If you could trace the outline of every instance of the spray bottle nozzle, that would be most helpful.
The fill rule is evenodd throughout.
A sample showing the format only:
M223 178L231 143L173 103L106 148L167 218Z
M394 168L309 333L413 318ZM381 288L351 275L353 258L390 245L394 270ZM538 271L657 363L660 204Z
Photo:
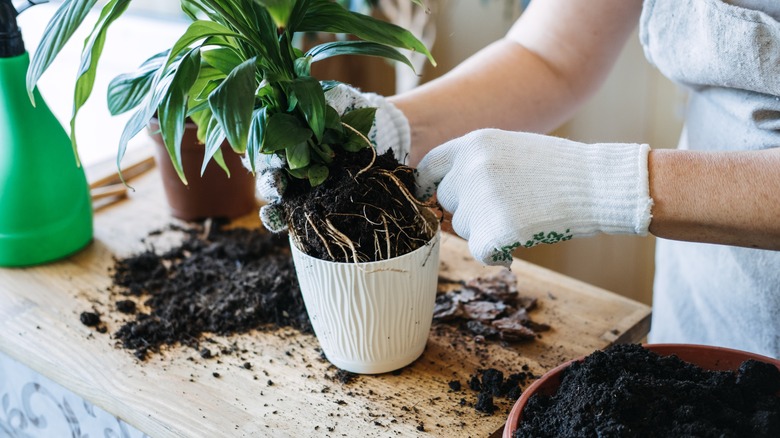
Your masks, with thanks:
M11 0L0 0L0 58L8 58L18 56L25 53L24 45L21 34L16 19L18 13Z

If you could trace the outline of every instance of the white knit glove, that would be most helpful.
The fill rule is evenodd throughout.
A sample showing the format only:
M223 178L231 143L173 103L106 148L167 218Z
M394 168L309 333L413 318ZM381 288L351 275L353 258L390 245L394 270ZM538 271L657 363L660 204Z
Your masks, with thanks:
M331 106L341 115L355 109L369 107L377 108L374 123L369 133L368 138L373 144L379 155L389 150L393 150L395 156L401 163L405 163L408 159L410 147L410 129L408 121L402 112L382 96L372 93L362 93L358 90L345 84L339 84L325 92L326 102ZM284 160L275 155L261 155L257 161L256 176L257 194L268 203L260 208L260 217L265 227L273 232L280 232L286 230L286 223L279 203L287 185L286 176L283 170Z
M423 158L417 170L418 197L426 201L436 191L440 205L453 214L452 224L454 231L467 240L472 255L484 264L510 266L512 259L512 251L519 247L531 247L541 243L554 243L601 232L611 234L646 234L651 220L648 173L648 146L637 144L584 144L549 136L492 129L484 129L450 141L434 149Z

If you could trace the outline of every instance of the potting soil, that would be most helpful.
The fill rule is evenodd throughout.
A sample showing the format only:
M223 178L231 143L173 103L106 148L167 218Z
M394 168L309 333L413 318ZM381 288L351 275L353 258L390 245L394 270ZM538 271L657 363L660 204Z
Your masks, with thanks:
M420 214L415 206L420 201L413 201L414 181L413 168L399 165L391 150L374 157L371 149L366 148L354 153L340 153L336 155L327 180L316 187L311 187L308 180L291 178L283 199L283 204L296 235L304 239L301 248L306 254L319 259L342 262L368 262L386 259L406 254L420 248L432 238L436 228L429 230L423 228ZM365 168L373 161L371 168Z
M125 348L132 349L140 360L146 358L149 352L158 351L160 346L180 343L198 348L202 333L225 335L258 329L288 326L307 332L312 331L300 292L286 236L276 236L257 230L243 228L227 229L215 223L205 229L198 227L177 230L186 233L181 245L159 254L152 248L133 256L116 261L113 274L114 285L128 298L135 296L149 311L141 311L123 300L116 303L118 311L135 314L134 318L122 326L114 335Z
M590 355L586 359L567 368L560 387L554 396L533 395L523 412L520 426L512 437L676 437L685 436L708 437L780 437L780 371L773 365L752 360L744 362L737 372L706 370L681 360L675 356L662 357L638 345L618 345Z

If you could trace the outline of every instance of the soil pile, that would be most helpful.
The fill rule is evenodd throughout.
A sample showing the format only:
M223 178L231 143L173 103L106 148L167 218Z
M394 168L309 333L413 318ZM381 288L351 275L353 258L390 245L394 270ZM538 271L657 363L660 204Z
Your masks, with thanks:
M694 436L705 437L780 437L780 371L773 365L752 360L744 362L737 372L705 370L674 357L662 357L637 345L619 345L591 355L581 362L574 364L564 372L560 388L555 396L532 395L522 414L523 420L513 437L542 437L625 436L660 437Z
M173 228L186 234L180 246L161 253L151 249L136 255L116 261L113 274L114 284L122 294L141 298L149 313L136 313L134 319L123 325L114 335L125 348L134 350L137 357L143 360L150 351L157 351L160 346L181 343L197 349L202 333L226 335L257 329L291 326L305 332L311 332L311 327L300 292L286 236L271 235L258 230L241 228L227 229L216 223L204 228ZM119 311L129 313L135 312L135 305L123 300L116 303Z

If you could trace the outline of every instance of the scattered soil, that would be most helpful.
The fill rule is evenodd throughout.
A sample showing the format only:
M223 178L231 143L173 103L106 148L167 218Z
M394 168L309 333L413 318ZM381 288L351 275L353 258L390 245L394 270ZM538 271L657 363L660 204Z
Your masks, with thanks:
M226 350L216 345L206 334L227 335L251 331L289 327L305 332L312 332L298 286L286 236L275 236L257 229L227 228L224 223L207 223L187 228L172 226L151 233L146 240L148 248L138 254L116 261L112 271L114 299L102 312L117 311L125 322L114 335L120 346L132 350L139 359L144 360L165 346L179 344L194 348L200 358L209 360L236 351L244 370L262 370L262 364L246 362L237 345ZM455 309L450 315L437 319L437 325L443 326L461 342L469 344L468 352L484 359L480 369L467 380L451 380L443 390L458 393L452 401L461 403L452 409L473 408L482 416L505 411L534 377L524 365L523 372L511 374L487 367L508 367L486 356L486 345L478 345L480 336L468 324L471 320L498 331L490 333L481 332L483 337L505 341L533 339L548 326L532 322L526 314L536 307L536 300L518 295L515 276L506 270L495 277L476 278L466 282L454 282L440 277L439 283L461 288L445 295ZM347 396L360 395L361 377L330 365L324 378L344 389ZM168 233L175 235L176 244L172 249L160 250L154 247L157 238L170 242ZM423 423L424 417L414 408L403 414L417 421L423 430L434 427ZM509 318L524 328L508 330L493 322ZM518 331L532 330L533 334L526 337L512 335ZM213 370L209 378L219 379L224 373ZM271 378L261 378L266 386L276 385ZM98 318L97 326L103 326L98 312L86 312ZM461 332L452 323L459 325L465 331ZM402 369L391 374L400 376ZM368 396L379 397L369 390ZM331 391L327 386L321 392ZM465 395L471 390L475 395Z
M742 363L737 372L704 370L675 356L662 357L637 345L618 345L590 355L584 361L574 364L564 372L561 385L554 396L533 395L523 412L523 421L513 437L645 436L650 437L665 436L734 437L738 436L769 437L780 437L780 371L773 365L752 360Z
M511 401L517 400L520 396L522 392L522 388L531 380L535 378L533 374L527 371L510 374L505 380L503 372L493 368L482 370L478 370L476 374L470 376L468 383L469 388L473 391L478 392L477 400L474 406L476 411L488 414L493 414L498 408L494 403L494 397L501 397Z
M135 313L136 309L136 303L131 300L121 300L116 302L116 307L119 312L126 314L131 314Z
M116 261L113 273L114 285L122 294L142 300L148 311L136 313L134 319L124 324L114 335L125 348L133 350L139 359L145 359L149 352L158 351L160 346L180 343L198 349L202 358L212 357L210 350L198 347L203 333L226 335L260 329L289 326L310 333L311 327L300 292L286 238L251 229L239 228L228 229L215 222L209 226L188 228L171 227L172 231L183 232L185 237L179 246L164 252L158 252L151 248L137 255ZM116 303L118 311L128 313L135 313L135 301L127 299Z
M87 326L92 327L96 327L100 325L101 321L99 314L95 312L89 312L85 311L80 314L80 319L81 323Z
M476 278L464 283L462 288L438 295L434 309L434 321L459 324L463 330L472 334L479 340L490 339L499 339L505 341L530 341L536 339L539 332L549 331L550 325L533 322L528 314L537 306L537 299L519 295L516 276L506 268L494 276Z
M283 198L283 202L288 221L288 227L302 251L311 256L325 260L345 262L364 262L382 260L406 254L420 248L432 238L436 230L436 225L426 221L420 212L425 208L414 197L414 180L413 169L399 164L391 151L375 157L369 147L358 152L338 154L330 168L330 175L324 183L312 188L307 180L291 178ZM373 159L374 163L367 171L363 172Z

